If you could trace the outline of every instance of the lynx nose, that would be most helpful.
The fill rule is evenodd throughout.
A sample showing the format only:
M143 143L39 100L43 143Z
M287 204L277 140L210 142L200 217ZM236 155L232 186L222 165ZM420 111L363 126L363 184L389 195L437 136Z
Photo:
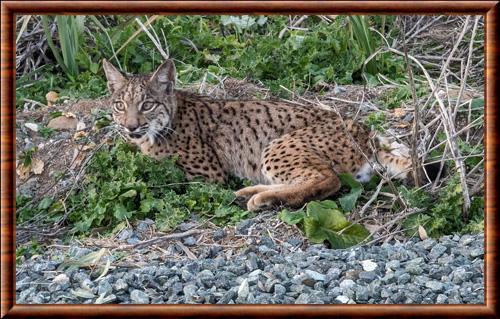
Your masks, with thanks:
M137 130L139 126L138 123L134 123L130 124L127 124L126 127L129 132L133 132Z

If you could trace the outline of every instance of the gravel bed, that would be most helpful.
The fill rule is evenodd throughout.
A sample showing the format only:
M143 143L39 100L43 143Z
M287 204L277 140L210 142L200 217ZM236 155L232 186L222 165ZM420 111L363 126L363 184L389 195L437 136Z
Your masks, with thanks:
M446 236L437 240L429 239L422 241L415 238L403 243L393 243L342 250L331 250L320 244L282 254L273 242L248 247L240 254L228 257L221 247L206 247L209 256L193 260L188 259L153 262L145 268L114 267L111 257L111 266L103 277L100 269L69 267L63 271L57 270L63 259L79 258L91 250L74 246L67 250L51 249L18 265L16 281L16 303L124 303L156 304L160 303L263 304L352 304L357 303L380 304L475 304L484 303L484 234Z

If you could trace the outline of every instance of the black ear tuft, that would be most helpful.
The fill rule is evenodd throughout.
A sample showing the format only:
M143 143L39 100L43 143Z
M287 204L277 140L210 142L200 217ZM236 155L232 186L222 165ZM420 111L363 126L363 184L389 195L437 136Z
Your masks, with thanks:
M434 163L424 164L423 167L426 173L423 173L423 180L427 180L426 174L428 176L431 181L435 181L441 169L441 162L436 162L438 163ZM441 176L445 175L446 170L444 165L441 172Z

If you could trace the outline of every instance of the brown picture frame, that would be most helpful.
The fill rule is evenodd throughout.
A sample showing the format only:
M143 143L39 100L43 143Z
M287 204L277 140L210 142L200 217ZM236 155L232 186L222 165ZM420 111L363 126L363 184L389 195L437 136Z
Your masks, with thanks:
M456 318L469 317L498 317L498 297L496 284L497 268L495 262L497 258L498 228L497 205L495 182L497 178L497 153L499 144L496 133L498 119L496 105L499 90L498 73L497 23L499 1L138 1L134 2L122 1L2 1L1 6L1 313L1 317L157 317L161 316L170 317L314 317L429 317L444 316ZM331 14L474 14L484 15L486 24L485 63L486 85L485 150L486 163L485 196L486 201L485 226L485 305L195 305L15 305L15 109L15 16L21 14L129 14L133 13L153 14Z

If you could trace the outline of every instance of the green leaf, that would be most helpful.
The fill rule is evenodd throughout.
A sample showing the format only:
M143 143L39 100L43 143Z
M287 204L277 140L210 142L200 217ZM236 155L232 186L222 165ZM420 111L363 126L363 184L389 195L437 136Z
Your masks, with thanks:
M350 193L340 198L339 197L339 202L343 210L349 212L354 208L357 201L362 192L362 189L352 189Z
M259 16L259 18L258 18L256 23L260 26L264 25L267 21L269 19L265 16Z
M307 215L304 219L304 229L307 236L309 238L314 242L321 243L328 237L326 233L329 231L338 231L348 226L349 224L343 213L338 210L335 203L332 201L328 201L320 202L314 201L307 204Z
M140 207L140 211L144 213L147 213L151 211L151 210L154 206L156 202L157 201L153 198L148 198L141 200Z
M476 98L471 101L471 108L479 108L484 107L484 98Z
M313 201L309 202L307 206L307 210L308 214L311 213L322 210L327 210L338 209L338 207L335 201L329 200L324 200L322 201Z
M332 248L337 249L344 249L358 244L369 237L370 235L369 231L363 226L359 224L351 224L350 226L346 227L343 231L339 232L330 231L326 231L327 238Z
M86 232L91 226L94 220L94 215L91 215L83 217L83 220L80 221L75 223L75 229L80 232Z
M42 210L46 210L47 209L52 205L53 201L53 199L49 197L45 197L45 199L44 197L40 203L39 202L38 209Z
M130 211L121 203L117 203L114 208L114 216L119 220L123 220L126 218L130 218L132 215L134 211Z
M50 111L49 116L51 119L59 117L63 115L63 112L61 111L53 111L55 112L51 112Z
M419 225L424 226L430 221L431 217L425 214L414 214L409 216L404 220L402 225L405 230L406 230L406 234L409 236L413 236L417 233Z
M314 201L307 204L307 215L304 219L304 229L307 237L312 241L316 243L323 243L326 239L330 243L331 247L343 249L357 244L364 240L369 236L369 232L362 225L350 223L339 209L333 201L318 202Z
M305 217L305 212L301 210L296 212L291 212L286 209L284 209L279 213L278 217L284 222L290 225L295 225L303 221Z
M126 192L121 194L120 197L125 198L131 198L136 196L137 195L137 191L133 189L131 189L127 191Z
M348 212L352 210L355 206L358 199L362 193L363 189L362 184L354 179L351 174L340 174L339 177L343 185L348 185L351 189L349 193L339 198L339 202L343 210Z

